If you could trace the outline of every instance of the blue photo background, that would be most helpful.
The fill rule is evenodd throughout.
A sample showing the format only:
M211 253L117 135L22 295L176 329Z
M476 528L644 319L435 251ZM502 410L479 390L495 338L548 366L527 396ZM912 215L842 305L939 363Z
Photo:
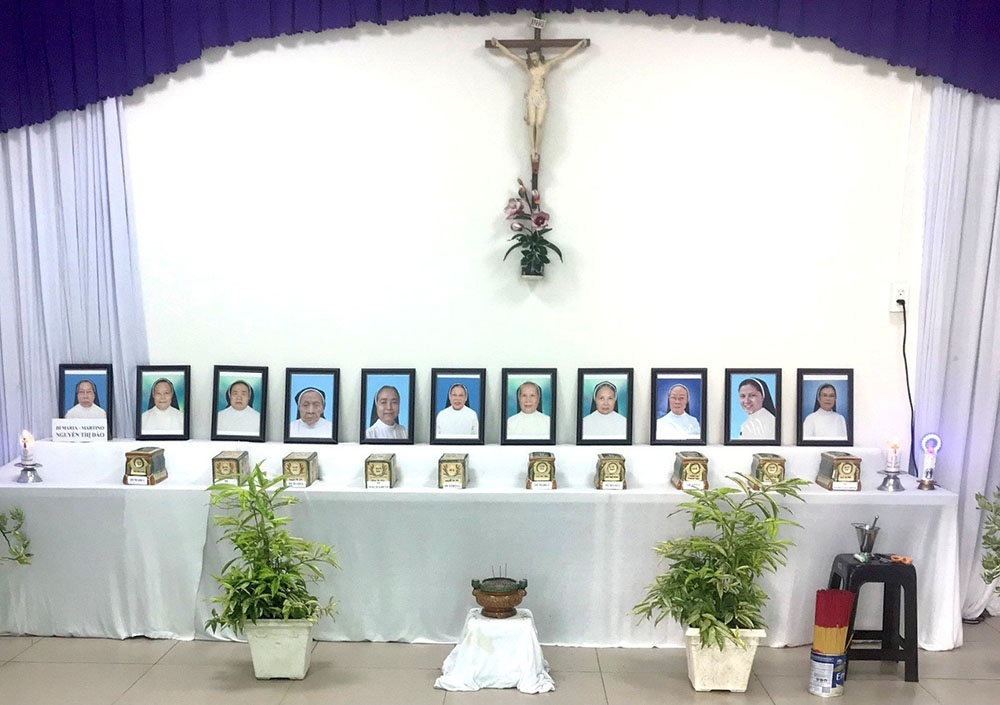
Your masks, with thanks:
M247 384L253 391L250 407L256 411L260 412L262 408L262 372L224 372L220 371L219 376L216 412L227 408L226 392L233 383L241 381Z
M617 404L617 411L623 416L628 417L630 389L628 387L628 375L615 373L605 375L588 373L584 374L580 400L579 401L581 418L591 414L591 409L595 387L602 382L607 381L615 385L617 392L616 398Z
M541 391L542 398L538 410L551 417L552 413L552 377L547 374L536 375L530 374L509 374L507 380L507 389L505 390L507 415L509 417L515 415L520 411L517 398L517 388L525 382L530 381L538 385Z
M669 403L668 399L669 391L675 384L683 384L689 392L688 413L698 420L699 424L703 423L703 411L701 406L703 383L700 375L689 376L679 375L672 375L662 376L658 375L656 381L656 409L655 418L658 419L669 412Z
M337 402L334 393L334 375L327 374L292 373L288 395L289 413L288 418L291 422L297 419L298 411L295 397L302 389L313 387L322 391L325 395L326 402L322 417L329 421L333 422L333 411Z
M471 374L467 375L457 374L456 375L438 376L434 392L434 406L435 412L439 412L450 405L448 395L450 388L456 383L464 385L468 392L467 406L482 417L482 392L479 374Z
M63 393L64 405L62 412L63 417L68 410L77 404L76 395L76 385L83 380L88 380L93 384L97 395L94 403L107 412L109 406L106 370L100 369L89 370L80 369L65 372Z
M764 373L750 372L731 375L729 383L730 387L730 423L728 431L730 439L739 439L741 426L748 416L739 403L739 385L743 380L753 377L761 380L767 386L769 394L775 405L776 411L780 406L780 402L775 393L776 373Z
M174 395L179 411L185 411L185 395L186 388L185 375L182 371L170 370L147 370L142 372L141 399L143 411L152 408L150 401L152 387L157 380L166 379L170 381L174 388Z
M800 422L815 410L817 392L820 387L826 384L830 384L835 388L837 396L835 411L845 417L849 429L852 423L849 412L849 400L848 381L846 375L821 376L807 375L803 374L802 386L800 391L801 397L801 415Z
M400 397L400 408L397 423L411 432L409 414L409 402L412 391L410 387L410 377L406 374L367 374L364 404L364 428L368 428L370 424L370 417L375 395L380 388L387 385L395 387Z

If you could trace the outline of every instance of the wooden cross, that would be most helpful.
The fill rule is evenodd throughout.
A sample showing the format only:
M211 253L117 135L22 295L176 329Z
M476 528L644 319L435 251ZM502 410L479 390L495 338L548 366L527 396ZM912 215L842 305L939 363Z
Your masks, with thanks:
M486 48L497 49L519 64L530 74L530 85L525 95L526 103L525 121L529 126L531 141L532 190L537 190L540 158L539 149L541 138L541 130L547 108L547 96L544 89L544 78L553 65L569 56L579 49L590 45L590 39L542 39L541 32L545 25L545 21L540 13L535 13L531 23L534 30L534 38L526 40L486 40L485 44ZM565 52L547 61L541 55L542 48L567 48ZM526 57L522 58L514 54L510 49L525 49Z

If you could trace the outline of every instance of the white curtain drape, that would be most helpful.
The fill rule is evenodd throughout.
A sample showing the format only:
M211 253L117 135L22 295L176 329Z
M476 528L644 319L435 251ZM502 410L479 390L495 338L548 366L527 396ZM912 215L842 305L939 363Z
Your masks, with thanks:
M38 437L47 437L58 406L57 373L60 363L112 363L114 375L114 431L118 437L133 436L134 365L147 362L148 352L130 197L122 108L119 99L109 99L81 110L64 112L45 123L0 134L0 463L12 458L21 428L32 430Z
M943 438L935 475L942 485L959 493L960 565L964 617L977 616L994 597L981 578L982 518L973 498L976 492L990 492L1000 484L1000 226L1000 103L942 83L933 90L927 149L925 230L916 389L916 426L918 434L935 431Z

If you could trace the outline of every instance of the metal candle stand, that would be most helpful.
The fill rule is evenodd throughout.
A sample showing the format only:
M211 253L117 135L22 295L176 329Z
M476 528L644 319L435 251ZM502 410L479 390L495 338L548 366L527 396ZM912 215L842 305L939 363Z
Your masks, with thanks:
M16 481L19 483L39 483L43 481L36 469L42 467L42 464L30 461L28 462L21 462L15 463L15 467L20 467L21 471L19 476Z

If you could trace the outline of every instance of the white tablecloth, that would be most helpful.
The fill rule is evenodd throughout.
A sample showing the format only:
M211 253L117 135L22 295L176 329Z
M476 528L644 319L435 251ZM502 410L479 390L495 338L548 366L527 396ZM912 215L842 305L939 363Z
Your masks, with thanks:
M334 544L342 568L315 589L321 600L332 594L341 604L337 621L320 621L317 639L455 643L472 599L469 580L489 576L492 568L505 564L508 576L530 580L525 606L532 608L542 643L589 646L682 646L684 630L665 619L658 628L628 615L658 571L653 544L690 531L681 516L666 518L687 496L668 485L675 448L641 446L616 448L555 446L558 491L524 490L528 448L504 446L452 447L416 445L394 447L399 463L399 483L392 490L364 490L363 458L386 448L348 444L336 446L218 443L205 441L163 442L171 478L156 487L121 486L125 452L144 444L120 441L87 445L37 443L42 485L16 485L17 469L10 465L0 469L0 508L23 507L35 557L32 567L0 567L0 632L90 636L211 637L202 627L210 611L205 599L218 593L213 578L230 554L210 522L205 488L210 482L210 458L222 450L245 448L274 475L288 451L318 450L323 479L307 490L292 490L303 501L292 510L294 534ZM920 646L946 650L961 644L957 566L957 496L945 490L920 493L906 477L906 493L877 493L880 452L853 448L863 459L863 492L834 494L812 484L803 491L807 503L793 503L794 518L804 526L786 533L797 544L789 553L789 566L765 581L769 646L798 645L811 642L815 589L825 587L833 555L858 550L851 521L868 521L881 514L877 551L912 555L918 571ZM628 491L598 491L592 488L597 452L620 452L627 458ZM436 489L436 459L444 452L470 452L470 487L462 491ZM753 447L699 447L710 459L710 482L720 484L726 474L748 470ZM813 479L821 449L782 447L788 474ZM871 587L860 595L859 626L879 625L880 596Z
M476 691L482 688L516 688L523 693L534 694L552 691L555 687L542 654L531 611L519 608L515 616L505 619L495 619L483 616L479 608L473 608L468 613L459 641L443 663L441 676L435 681L435 687L452 691Z

